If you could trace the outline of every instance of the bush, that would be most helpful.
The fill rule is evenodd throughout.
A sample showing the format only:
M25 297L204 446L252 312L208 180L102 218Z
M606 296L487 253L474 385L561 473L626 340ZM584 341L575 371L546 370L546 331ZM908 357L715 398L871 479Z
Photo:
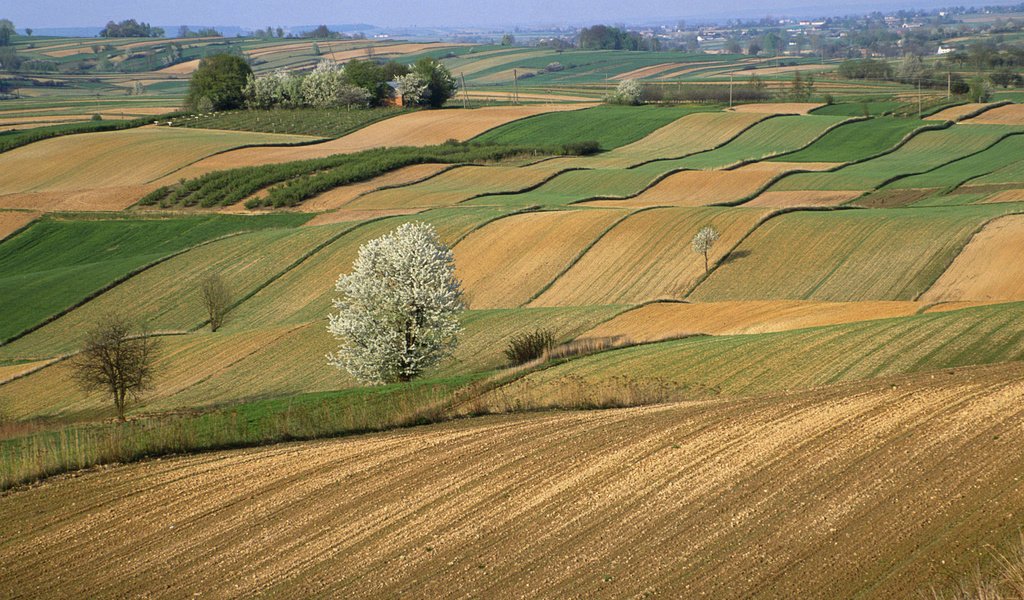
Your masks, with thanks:
M621 82L614 93L610 95L605 99L607 103L613 104L630 105L639 105L644 103L643 88L638 81L631 79L626 79Z
M562 148L563 154L567 155L582 156L592 155L602 151L599 142L592 140L587 140L585 141L576 142L565 144Z
M97 113L91 116L91 120L94 121L101 121L103 120L101 115Z
M539 329L535 331L514 336L509 341L504 353L512 365L520 365L543 357L545 353L554 347L555 341L553 333L546 329Z

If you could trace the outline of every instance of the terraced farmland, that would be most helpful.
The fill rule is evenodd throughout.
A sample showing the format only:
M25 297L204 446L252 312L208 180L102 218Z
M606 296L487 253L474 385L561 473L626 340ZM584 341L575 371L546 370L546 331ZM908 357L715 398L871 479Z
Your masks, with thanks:
M479 420L355 438L170 459L93 472L1 497L4 574L0 578L3 589L34 595L133 595L152 589L146 582L161 581L166 594L316 594L339 596L445 595L456 589L487 597L512 597L511 588L544 589L556 595L631 597L652 590L699 589L720 597L912 597L926 593L951 572L968 572L980 551L1018 533L1015 519L1007 518L1024 498L1020 480L1022 432L1019 365L880 382L753 401L720 400L616 411L561 412ZM730 560L705 561L706 556L731 556Z
M4 315L0 328L0 339L5 339L54 315L137 269L199 243L239 231L295 225L306 219L283 215L250 219L239 217L215 216L194 218L137 220L44 220L0 244L0 310Z
M491 308L514 307L527 303L539 291L568 267L574 259L608 228L626 215L625 211L611 210L573 210L573 211L539 212L511 216L494 222L470 234L455 247L457 275L463 282L469 305L474 308Z
M997 125L1024 126L1024 105L1016 104L1010 104L988 110L973 118L964 121L965 124L986 124Z
M925 172L956 160L984 150L1010 133L1008 128L990 125L956 125L946 129L924 132L917 135L896 151L877 158L842 168L834 172L817 174L799 174L784 178L772 189L780 191L803 190L870 190L903 176Z
M692 298L701 301L779 299L838 301L882 300L914 300L926 291L954 259L973 233L987 221L1000 215L1005 210L995 205L986 207L856 210L833 212L797 212L773 218L756 230L736 248L733 255L693 292Z
M660 208L635 213L610 230L566 272L532 302L531 306L627 304L667 298L682 298L704 274L703 258L690 250L690 239L703 226L712 224L722 233L710 257L713 263L718 261L770 212L766 210L710 208Z
M829 131L819 139L801 150L788 154L775 160L790 162L852 162L865 159L895 147L899 142L913 131L923 126L918 120L887 117L846 123Z
M994 220L985 226L969 243L937 281L920 297L923 302L979 301L1005 301L1024 300L1024 273L1020 259L1020 249L1024 240L1024 215L1011 215Z
M778 301L735 301L700 303L678 302L656 302L627 311L581 335L584 339L621 336L638 343L652 342L692 335L728 335L765 333L910 315L915 314L927 305L922 303L874 301L864 302L823 302L782 300Z
M491 129L516 120L545 113L581 109L587 105L555 105L502 107L488 107L469 110L451 109L407 113L371 125L341 138L322 143L292 148L252 148L223 153L198 162L174 174L175 176L159 183L166 184L174 183L180 178L193 178L213 171L272 163L279 163L323 157L341 153L350 153L382 147L438 145L450 139L465 141Z
M660 378L693 388L713 389L721 393L745 395L804 389L838 383L955 367L1021 360L1024 356L1024 304L981 307L775 333L690 338L606 352L540 371L512 384L505 393L539 399L552 392L564 377L578 377L588 382L605 381L615 377Z

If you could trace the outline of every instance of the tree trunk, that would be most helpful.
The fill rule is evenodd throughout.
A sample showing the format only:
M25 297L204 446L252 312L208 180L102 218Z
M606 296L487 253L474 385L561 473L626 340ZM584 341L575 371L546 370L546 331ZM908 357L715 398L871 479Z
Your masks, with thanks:
M709 264L708 255L707 251L704 252L705 264L705 273L708 274L709 270Z

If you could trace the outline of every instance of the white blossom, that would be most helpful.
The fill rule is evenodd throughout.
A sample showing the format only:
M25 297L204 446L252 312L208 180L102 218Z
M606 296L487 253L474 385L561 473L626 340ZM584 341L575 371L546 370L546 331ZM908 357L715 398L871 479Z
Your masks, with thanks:
M450 249L440 241L433 226L423 223L407 223L388 234L368 242L361 247L351 273L339 276L335 289L343 295L333 302L336 312L330 314L328 329L340 343L338 351L327 356L330 365L345 369L361 382L375 384L409 380L453 353L461 327L458 316L464 308L460 281L455 276L454 257Z
M719 232L712 226L709 225L702 228L693 238L691 243L693 251L698 254L703 255L705 260L705 267L706 273L709 269L709 265L708 256L713 246L720 236Z

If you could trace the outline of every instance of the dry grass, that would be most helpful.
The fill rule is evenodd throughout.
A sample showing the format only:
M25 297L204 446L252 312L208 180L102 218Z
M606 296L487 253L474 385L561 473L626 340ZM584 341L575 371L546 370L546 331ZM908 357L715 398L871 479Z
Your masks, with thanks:
M1024 264L1021 260L1020 250L1024 245L1024 215L1010 215L990 222L974 237L930 289L921 296L922 302L973 301L1003 301L1024 300Z
M348 223L385 217L411 215L422 211L423 209L414 208L410 209L369 210L351 209L340 209L327 212L321 213L304 224L304 226L313 226L326 225L340 223Z
M620 410L562 411L478 419L351 438L172 458L83 473L0 497L1 586L29 596L254 595L318 595L340 597L446 596L453 590L476 597L512 597L515 590L538 590L555 597L640 597L653 591L668 596L815 598L911 598L935 585L947 572L966 572L973 559L963 549L983 548L1012 536L1019 524L1009 517L1024 500L1019 448L1024 442L1022 367L1015 365L845 386L758 400L703 400L702 390L649 384L633 393L611 388L608 394L566 382L563 395L574 402L644 403L659 397L682 402ZM511 410L523 401L511 395Z
M1008 189L996 193L984 199L981 203L995 203L1018 202L1024 202L1024 189ZM960 189L966 192L970 192L972 188L968 186Z
M607 210L575 210L567 211L527 213L498 220L469 235L454 248L458 276L462 281L472 308L516 307L528 302L541 288L569 266L570 262L609 226L624 215L623 211Z
M197 59L189 61L183 62L160 69L155 72L174 75L190 75L197 70L201 61L200 59Z

